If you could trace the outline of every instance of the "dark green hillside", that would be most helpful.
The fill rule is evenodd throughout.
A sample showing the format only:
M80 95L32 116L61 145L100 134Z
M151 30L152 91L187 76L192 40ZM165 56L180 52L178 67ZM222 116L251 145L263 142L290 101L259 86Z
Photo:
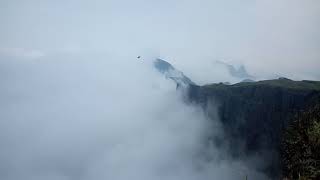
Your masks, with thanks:
M298 113L289 125L284 133L282 141L281 150L281 155L283 175L284 177L288 177L291 179L320 179L320 104L312 105L304 111L300 113Z
M318 81L311 81L307 80L299 81L295 81L285 78L278 78L280 79L271 80L267 80L255 82L243 82L232 85L230 85L227 87L220 83L218 84L205 85L204 87L209 88L219 88L240 87L261 86L270 87L277 87L286 89L309 90L320 90L320 82Z
M231 85L224 83L211 84L202 86L198 86L181 73L175 73L183 76L169 76L171 71L180 72L174 68L171 64L162 60L157 60L155 64L155 68L177 83L177 88L181 82L186 85L181 88L189 87L187 89L186 101L201 106L207 114L209 118L214 119L218 117L221 121L225 132L225 136L221 138L213 137L208 139L217 145L226 146L230 153L235 158L242 158L248 155L253 155L262 159L264 166L255 167L268 174L273 179L278 179L282 175L296 179L297 173L308 178L318 177L319 169L319 147L313 145L319 143L319 123L314 124L308 122L316 120L310 120L311 115L307 115L301 112L313 112L312 116L319 115L320 99L320 81L295 81L285 78L274 79L255 82L249 79L239 83ZM310 141L305 141L305 134L310 135ZM302 122L303 126L299 123L295 122ZM282 156L280 158L280 152L282 152Z
M225 131L231 140L231 153L235 156L240 156L240 154L257 154L265 159L266 167L261 170L266 171L271 175L276 177L280 172L280 163L279 152L282 133L287 126L294 115L303 110L312 102L319 103L316 97L320 96L320 82L314 81L294 81L283 78L278 79L254 82L244 82L232 85L226 85L221 83L202 86L198 86L190 85L188 97L193 102L201 105L209 113L215 111L212 107L218 107L218 116L222 121Z

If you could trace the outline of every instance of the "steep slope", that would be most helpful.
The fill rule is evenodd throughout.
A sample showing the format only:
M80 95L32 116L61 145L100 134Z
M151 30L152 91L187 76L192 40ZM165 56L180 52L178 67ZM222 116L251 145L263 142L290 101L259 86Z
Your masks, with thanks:
M320 95L320 82L312 81L294 81L283 78L279 79L255 82L245 82L232 85L219 84L215 84L203 86L190 86L188 96L191 101L202 106L207 112L214 111L211 104L215 104L218 109L218 114L224 126L225 131L231 142L230 144L233 156L238 156L243 153L248 154L257 154L265 160L267 166L263 170L268 172L271 176L277 176L280 172L280 167L279 152L282 133L296 113L306 108L311 101L315 101L315 98Z
M195 83L193 82L180 71L176 69L169 63L165 61L160 59L156 59L154 62L154 66L160 73L164 74L166 78L173 80L177 85L177 87L181 86L186 87L190 85L195 85Z
M211 119L219 117L222 123L226 136L223 140L218 140L214 138L208 138L212 143L221 144L221 141L226 141L230 153L235 158L239 158L252 155L257 156L264 162L264 166L260 167L260 170L265 172L273 178L280 177L281 171L281 164L280 153L282 136L284 131L298 112L307 110L310 105L320 105L320 81L294 81L289 79L283 78L255 82L251 81L246 81L231 85L222 83L199 86L194 83L181 72L175 69L172 65L165 61L158 59L155 63L155 67L167 77L177 83L177 87L183 85L186 90L186 101L195 104L200 105Z

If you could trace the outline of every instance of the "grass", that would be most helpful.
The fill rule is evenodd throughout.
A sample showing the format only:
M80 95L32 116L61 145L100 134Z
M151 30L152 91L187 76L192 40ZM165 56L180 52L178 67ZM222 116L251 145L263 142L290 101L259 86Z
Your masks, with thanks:
M304 90L313 90L320 91L320 81L311 81L307 80L299 81L295 81L288 79L284 78L280 78L278 79L270 80L266 80L254 82L241 82L236 84L230 85L226 85L222 83L212 84L207 85L203 86L204 88L215 89L235 88L240 87L245 87L260 86L273 87L277 87L289 89Z

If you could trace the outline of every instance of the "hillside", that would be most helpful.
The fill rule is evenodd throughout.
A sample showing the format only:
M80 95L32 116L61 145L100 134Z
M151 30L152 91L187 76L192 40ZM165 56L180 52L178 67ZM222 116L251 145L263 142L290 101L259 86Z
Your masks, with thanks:
M188 93L188 97L191 102L201 105L208 114L210 118L214 118L215 114L209 113L215 111L212 107L218 107L218 116L221 120L227 136L231 139L230 146L231 153L236 157L244 153L248 155L253 154L263 158L267 165L261 169L272 176L278 176L280 173L280 167L279 152L282 133L296 114L301 111L307 108L308 104L313 103L319 103L317 98L320 94L320 82L314 81L295 81L284 78L254 82L244 82L232 85L226 85L221 83L202 86L190 85Z
M286 142L288 138L285 133L294 122L297 116L302 112L309 111L312 107L320 105L320 81L311 81L307 80L299 81L295 81L285 78L253 82L255 81L245 80L239 83L231 85L224 83L209 84L203 86L199 86L194 83L181 72L175 69L170 63L159 59L155 61L155 68L167 78L172 80L186 92L186 102L201 106L204 111L210 119L215 120L218 118L221 122L225 133L224 137L218 138L213 136L208 138L209 144L213 143L217 146L226 146L229 152L235 159L247 157L257 157L263 161L257 169L267 174L273 179L278 178L282 175L289 176L287 167L292 164L281 164L281 162L289 162L280 157L281 150L288 149L280 142ZM171 74L179 74L175 76Z
M281 145L281 153L282 169L283 177L287 177L291 179L320 179L320 126L320 104L311 104L309 108L304 111L297 114L289 125L284 132Z

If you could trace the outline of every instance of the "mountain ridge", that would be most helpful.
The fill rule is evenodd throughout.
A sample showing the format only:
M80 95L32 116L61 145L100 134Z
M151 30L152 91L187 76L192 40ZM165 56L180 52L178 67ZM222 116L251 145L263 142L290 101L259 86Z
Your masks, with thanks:
M200 86L193 83L184 86L187 92L185 97L187 102L201 106L203 110L207 113L210 119L216 118L215 114L211 116L209 115L217 111L218 116L222 123L226 135L230 141L230 152L234 157L238 157L244 153L246 155L258 154L265 162L265 166L261 170L273 178L281 176L281 168L280 151L282 134L296 114L308 108L311 103L316 104L320 104L319 100L320 94L320 81L310 81L308 80L296 81L285 78L278 79L266 80L254 82L242 82L230 85L223 83L217 83ZM176 82L178 87L179 85L175 79L169 78ZM215 104L214 108L211 104Z
M154 66L160 73L164 74L167 79L171 79L172 80L177 84L177 88L183 86L181 87L186 87L190 85L196 85L191 79L184 75L183 72L180 71L175 68L169 63L161 59L157 58L154 62Z

